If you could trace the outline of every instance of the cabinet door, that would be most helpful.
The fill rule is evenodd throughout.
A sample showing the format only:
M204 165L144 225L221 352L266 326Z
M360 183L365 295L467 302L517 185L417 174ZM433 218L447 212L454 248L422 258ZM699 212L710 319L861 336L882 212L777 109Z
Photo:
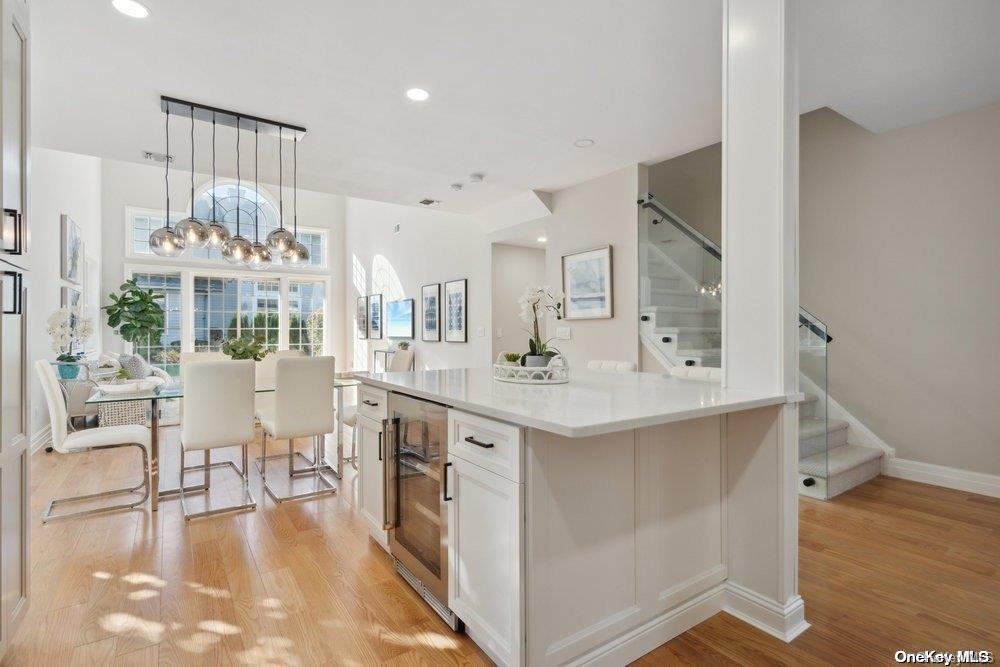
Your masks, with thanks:
M0 40L2 56L2 88L0 92L0 108L2 140L2 187L3 227L2 244L3 252L13 262L26 269L27 242L28 148L28 60L29 54L28 39L27 8L23 0L2 0L3 7Z
M0 624L0 657L5 650L24 613L28 596L28 532L29 478L28 393L27 278L19 273L17 297L12 304L8 288L0 291L0 362L0 464L0 568L2 620ZM4 270L5 286L16 273Z
M385 507L383 476L384 443L383 438L383 424L367 417L359 416L357 420L359 456L359 503L361 514L370 525L372 534L385 548L387 542L384 529L385 517L384 511Z
M465 623L472 638L499 663L510 665L523 665L524 638L523 546L523 486L451 454L445 472L448 496L449 606Z

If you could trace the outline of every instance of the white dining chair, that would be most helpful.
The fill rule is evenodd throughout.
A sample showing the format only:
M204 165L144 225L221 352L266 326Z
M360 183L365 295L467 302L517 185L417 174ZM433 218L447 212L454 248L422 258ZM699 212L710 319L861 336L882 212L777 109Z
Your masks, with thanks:
M180 364L182 368L187 365L207 361L224 361L230 358L222 352L218 351L204 351L202 352L184 352L180 353Z
M357 404L349 406L345 406L342 418L343 423L352 428L350 463L357 471L357 458L356 454L357 440ZM389 366L386 372L404 372L412 370L412 366L414 354L413 350L409 349L403 350L398 348L393 355L389 363Z
M336 429L333 405L334 400L335 360L333 356L286 358L277 359L273 409L256 413L261 426L261 471L265 492L276 502L302 499L336 492L335 483L323 474L323 469L330 469L323 462L323 437ZM299 475L314 474L317 484L316 490L296 494L277 494L267 481L266 466L269 458L266 451L268 438L288 440L287 462L289 481ZM303 469L295 468L294 438L312 437L314 444L313 458L309 466Z
M42 516L43 523L56 519L64 519L138 507L145 503L150 493L150 472L148 454L150 443L150 430L144 425L131 425L100 427L69 433L67 411L52 364L45 360L38 360L35 365L49 412L51 431L51 443L54 450L61 454L70 454L93 450L132 447L136 447L141 451L143 481L136 486L71 497L51 500ZM134 493L140 489L144 492L141 498L134 501L59 515L53 514L56 505Z
M257 388L274 387L276 380L276 366L279 359L288 358L298 358L304 356L304 351L300 349L291 349L270 352L260 361L255 363L255 380ZM273 411L274 403L274 392L260 392L255 395L255 412L268 411Z
M587 363L588 370L603 372L613 372L618 373L635 372L637 368L637 364L633 362L609 360L592 360Z
M248 444L254 439L254 366L251 360L203 361L182 366L183 387L181 436L182 456L180 494L182 509L186 520L239 510L255 509L256 503L249 489L248 464ZM240 477L243 485L243 503L211 509L208 497L211 469L230 466ZM185 472L201 471L204 477L203 486L197 491L206 493L205 511L189 513L185 501L184 481ZM242 470L229 460L212 463L210 453L213 448L240 446L242 457ZM203 451L204 463L189 466L184 463L184 453Z

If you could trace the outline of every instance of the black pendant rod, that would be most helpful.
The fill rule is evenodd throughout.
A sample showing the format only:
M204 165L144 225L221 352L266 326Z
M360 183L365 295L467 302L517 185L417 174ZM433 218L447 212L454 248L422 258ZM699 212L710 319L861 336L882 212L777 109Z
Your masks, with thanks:
M278 121L177 98L161 95L161 111L179 114L193 113L196 120L211 122L214 116L219 124L230 127L249 130L257 126L264 135L276 136L283 130L288 130L301 139L306 133L306 128L286 122Z
M259 187L258 164L258 153L259 137L257 129L255 127L255 158L254 162L255 172L255 210L254 223L255 243L259 243L259 211L260 207L259 202Z
M296 137L293 142L293 227L294 225L293 235L297 238L297 144L298 138Z
M283 144L282 130L279 128L279 227L283 227L283 150L282 152Z
M190 217L194 219L194 209L195 201L194 197L195 187L195 178L194 174L195 170L195 143L194 120L193 108L191 114L191 131L190 135L191 141L191 180L190 184L191 200L191 206Z
M169 149L169 108L166 113L165 122L166 147L165 170L165 187L166 199L165 222L165 226L168 230L170 227L170 211L169 188L169 165L171 159Z
M212 223L217 222L216 213L216 122L213 114L212 125Z
M236 143L237 161L237 237L241 237L240 228L241 215L240 202L241 181L240 162L240 131L237 123L237 139Z

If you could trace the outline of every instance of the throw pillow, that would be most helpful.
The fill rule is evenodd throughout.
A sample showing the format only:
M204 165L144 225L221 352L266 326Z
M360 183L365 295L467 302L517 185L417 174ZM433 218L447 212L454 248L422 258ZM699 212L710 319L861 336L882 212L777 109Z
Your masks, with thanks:
M126 371L128 378L133 380L145 378L152 374L152 369L145 359L138 355L134 355L122 354L118 360L122 368Z

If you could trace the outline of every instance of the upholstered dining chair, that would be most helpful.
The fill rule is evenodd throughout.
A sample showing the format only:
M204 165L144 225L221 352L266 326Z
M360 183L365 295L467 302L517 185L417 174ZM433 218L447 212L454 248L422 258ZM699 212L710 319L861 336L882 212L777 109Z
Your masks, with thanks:
M56 519L64 519L138 507L145 503L150 493L150 473L148 455L150 444L150 431L145 425L129 425L100 427L68 433L68 420L66 406L62 398L57 379L51 363L45 360L38 360L35 365L45 398L50 417L52 448L60 454L70 454L93 450L135 447L141 452L143 482L135 486L78 496L54 499L49 503L42 516L43 523ZM53 514L56 505L134 493L141 489L143 494L140 499L128 502L59 515Z
M587 363L588 370L604 372L614 372L619 373L632 372L636 371L637 364L633 362L608 360L592 360Z
M321 449L314 446L313 459L306 469L296 469L293 463L296 455L293 444L295 438L313 437L314 442L335 430L334 404L335 360L333 356L314 357L283 357L276 361L276 379L273 408L256 412L261 426L261 472L265 492L276 502L302 499L336 492L335 483L323 474L324 463ZM316 490L296 494L279 494L273 490L267 479L267 438L288 440L287 460L289 481L299 475L314 474L317 484Z
M304 351L300 349L291 349L270 352L260 361L255 363L255 379L257 387L274 387L276 380L276 369L278 360L285 358L296 358L304 356ZM274 403L274 392L262 392L255 395L255 412L268 411L273 411Z
M181 425L182 462L180 484L181 505L186 520L222 513L256 508L256 503L249 489L248 466L248 444L254 439L254 362L249 360L203 361L182 365L184 392L182 401L183 417ZM243 486L243 499L241 503L214 509L210 508L208 496L211 470L219 467L230 467L240 476ZM197 492L206 493L205 510L193 513L188 512L185 500L184 482L185 472L200 471L204 474L203 488ZM211 449L240 446L242 457L242 470L229 460L211 463ZM184 462L184 453L203 451L204 460L202 464L189 466Z
M356 454L357 440L357 404L349 406L345 406L342 418L343 423L352 428L350 463L357 471L357 458ZM410 371L413 363L414 353L411 349L397 349L390 360L388 368L386 372L403 372Z

